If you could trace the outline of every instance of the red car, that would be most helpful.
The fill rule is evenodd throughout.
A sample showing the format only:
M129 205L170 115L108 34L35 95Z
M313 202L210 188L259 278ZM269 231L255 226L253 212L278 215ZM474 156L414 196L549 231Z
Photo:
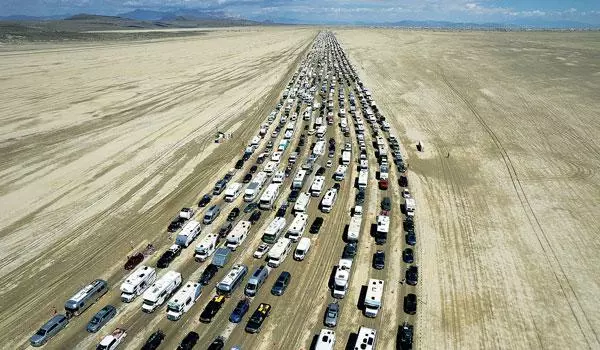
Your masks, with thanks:
M387 179L383 179L379 181L379 189L383 190L387 190L388 188L388 181Z

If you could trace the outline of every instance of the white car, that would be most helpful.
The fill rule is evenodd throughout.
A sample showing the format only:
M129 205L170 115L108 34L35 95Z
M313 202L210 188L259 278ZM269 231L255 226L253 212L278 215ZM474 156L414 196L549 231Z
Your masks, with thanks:
M411 196L411 195L408 189L404 188L402 194L403 197L406 198L410 198Z
M256 251L254 252L253 257L259 259L263 258L270 248L270 246L265 243L261 243L258 247Z
M308 135L314 135L316 131L316 130L311 128L311 129L308 130Z
M333 164L332 160L328 160L326 164L326 165L328 168L332 166Z

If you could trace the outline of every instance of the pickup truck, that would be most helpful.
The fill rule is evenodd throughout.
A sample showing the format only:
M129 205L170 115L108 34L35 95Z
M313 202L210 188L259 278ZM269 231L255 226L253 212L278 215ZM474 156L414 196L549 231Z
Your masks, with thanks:
M97 346L96 349L99 350L112 350L117 348L119 344L123 341L127 334L125 330L120 328L116 328L110 335L105 336Z

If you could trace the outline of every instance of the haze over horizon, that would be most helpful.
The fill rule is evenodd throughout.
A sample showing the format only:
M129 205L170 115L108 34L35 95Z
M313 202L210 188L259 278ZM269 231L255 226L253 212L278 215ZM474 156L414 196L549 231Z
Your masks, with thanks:
M86 0L6 0L0 16L21 15L43 17L82 13L91 13L101 15L116 15L138 9L161 11L167 11L175 9L193 9L205 11L217 11L228 16L262 21L266 20L314 23L375 23L394 22L403 20L490 23L539 22L569 21L600 25L600 2L588 0L572 0L567 2L558 0L379 0L296 0L290 1L276 0L108 0L97 2Z

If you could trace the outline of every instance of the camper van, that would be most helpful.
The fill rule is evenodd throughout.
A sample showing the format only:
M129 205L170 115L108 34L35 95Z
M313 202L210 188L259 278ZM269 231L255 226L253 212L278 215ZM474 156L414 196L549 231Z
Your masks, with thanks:
M303 169L300 169L296 174L293 180L292 187L292 189L300 189L303 187L305 180L307 171Z
M334 178L336 181L340 181L344 179L348 166L346 165L339 165L334 174Z
M352 259L340 259L335 272L333 290L333 297L339 299L343 298L346 294L349 285L349 281L352 264Z
M194 257L197 262L202 262L207 260L214 252L219 242L219 235L211 233L202 239L200 243L196 246L195 251L195 255Z
M293 242L297 242L302 236L306 227L307 222L308 218L308 215L304 213L297 213L289 228L288 227L287 237L291 239Z
M224 200L227 202L232 202L241 194L243 185L241 183L233 182L227 186L227 188L225 191Z
M121 296L121 301L128 303L134 300L137 296L142 294L145 290L155 282L156 278L156 270L151 267L142 265L132 272L120 286Z
M183 248L188 247L191 242L197 237L201 230L201 226L199 222L195 220L191 220L182 228L181 232L177 235L175 243Z
M325 178L324 176L315 176L312 184L310 190L312 197L316 197L320 196L324 184Z
M260 198L259 205L261 209L269 210L273 209L276 200L279 194L279 192L280 184L271 183L266 189Z
M306 237L302 237L299 242L295 250L294 255L294 260L301 261L305 258L311 246L311 242L310 238Z
M382 301L384 282L383 280L373 279L369 279L367 288L367 292L365 296L364 303L364 312L365 316L370 317L377 317L378 312L382 305Z
M289 238L281 237L269 251L268 254L268 266L275 268L280 266L283 262L287 256L291 248L291 241Z
M253 274L249 279L244 291L245 295L250 297L255 296L259 289L264 283L270 272L270 268L266 266L262 265L256 269Z
M108 284L105 280L97 279L77 292L77 293L65 302L65 310L68 319L72 316L77 316L81 314L107 292L108 288Z
M294 213L305 212L306 212L310 199L310 194L306 192L301 192L303 193L300 193L294 205L293 209Z
M346 150L342 152L342 165L349 165L351 160L351 152L347 150Z
M232 231L227 235L226 240L226 246L233 251L234 251L243 243L247 236L249 232L251 225L250 221L239 221Z
M250 202L254 200L262 189L265 182L267 178L267 174L261 171L256 174L250 183L245 190L244 194L244 198L243 198L245 202Z
M375 240L376 244L383 244L386 242L388 233L389 233L390 221L390 216L380 215L378 216L377 217L377 227L375 235Z
M234 291L242 282L244 278L247 273L247 266L240 264L233 266L229 273L217 284L216 288L217 294L221 295L230 296Z
M368 170L361 170L359 171L358 182L358 188L361 189L366 189L368 184L368 177L369 175Z
M323 198L321 202L321 210L326 213L327 213L331 212L337 196L337 189L333 188L327 191Z
M206 212L203 219L203 223L206 225L210 224L218 217L220 213L220 209L221 209L219 205L212 205Z
M180 273L175 271L169 271L158 280L147 290L143 294L143 299L142 310L145 312L150 313L156 310L160 306L178 289L182 282L182 278Z
M276 242L279 238L283 232L286 225L286 219L282 217L276 217L268 226L265 231L261 239L266 243L272 244Z
M200 295L202 290L202 286L200 283L189 281L178 291L175 294L167 304L167 319L174 321L178 320L182 317L183 313L187 312L193 306Z

